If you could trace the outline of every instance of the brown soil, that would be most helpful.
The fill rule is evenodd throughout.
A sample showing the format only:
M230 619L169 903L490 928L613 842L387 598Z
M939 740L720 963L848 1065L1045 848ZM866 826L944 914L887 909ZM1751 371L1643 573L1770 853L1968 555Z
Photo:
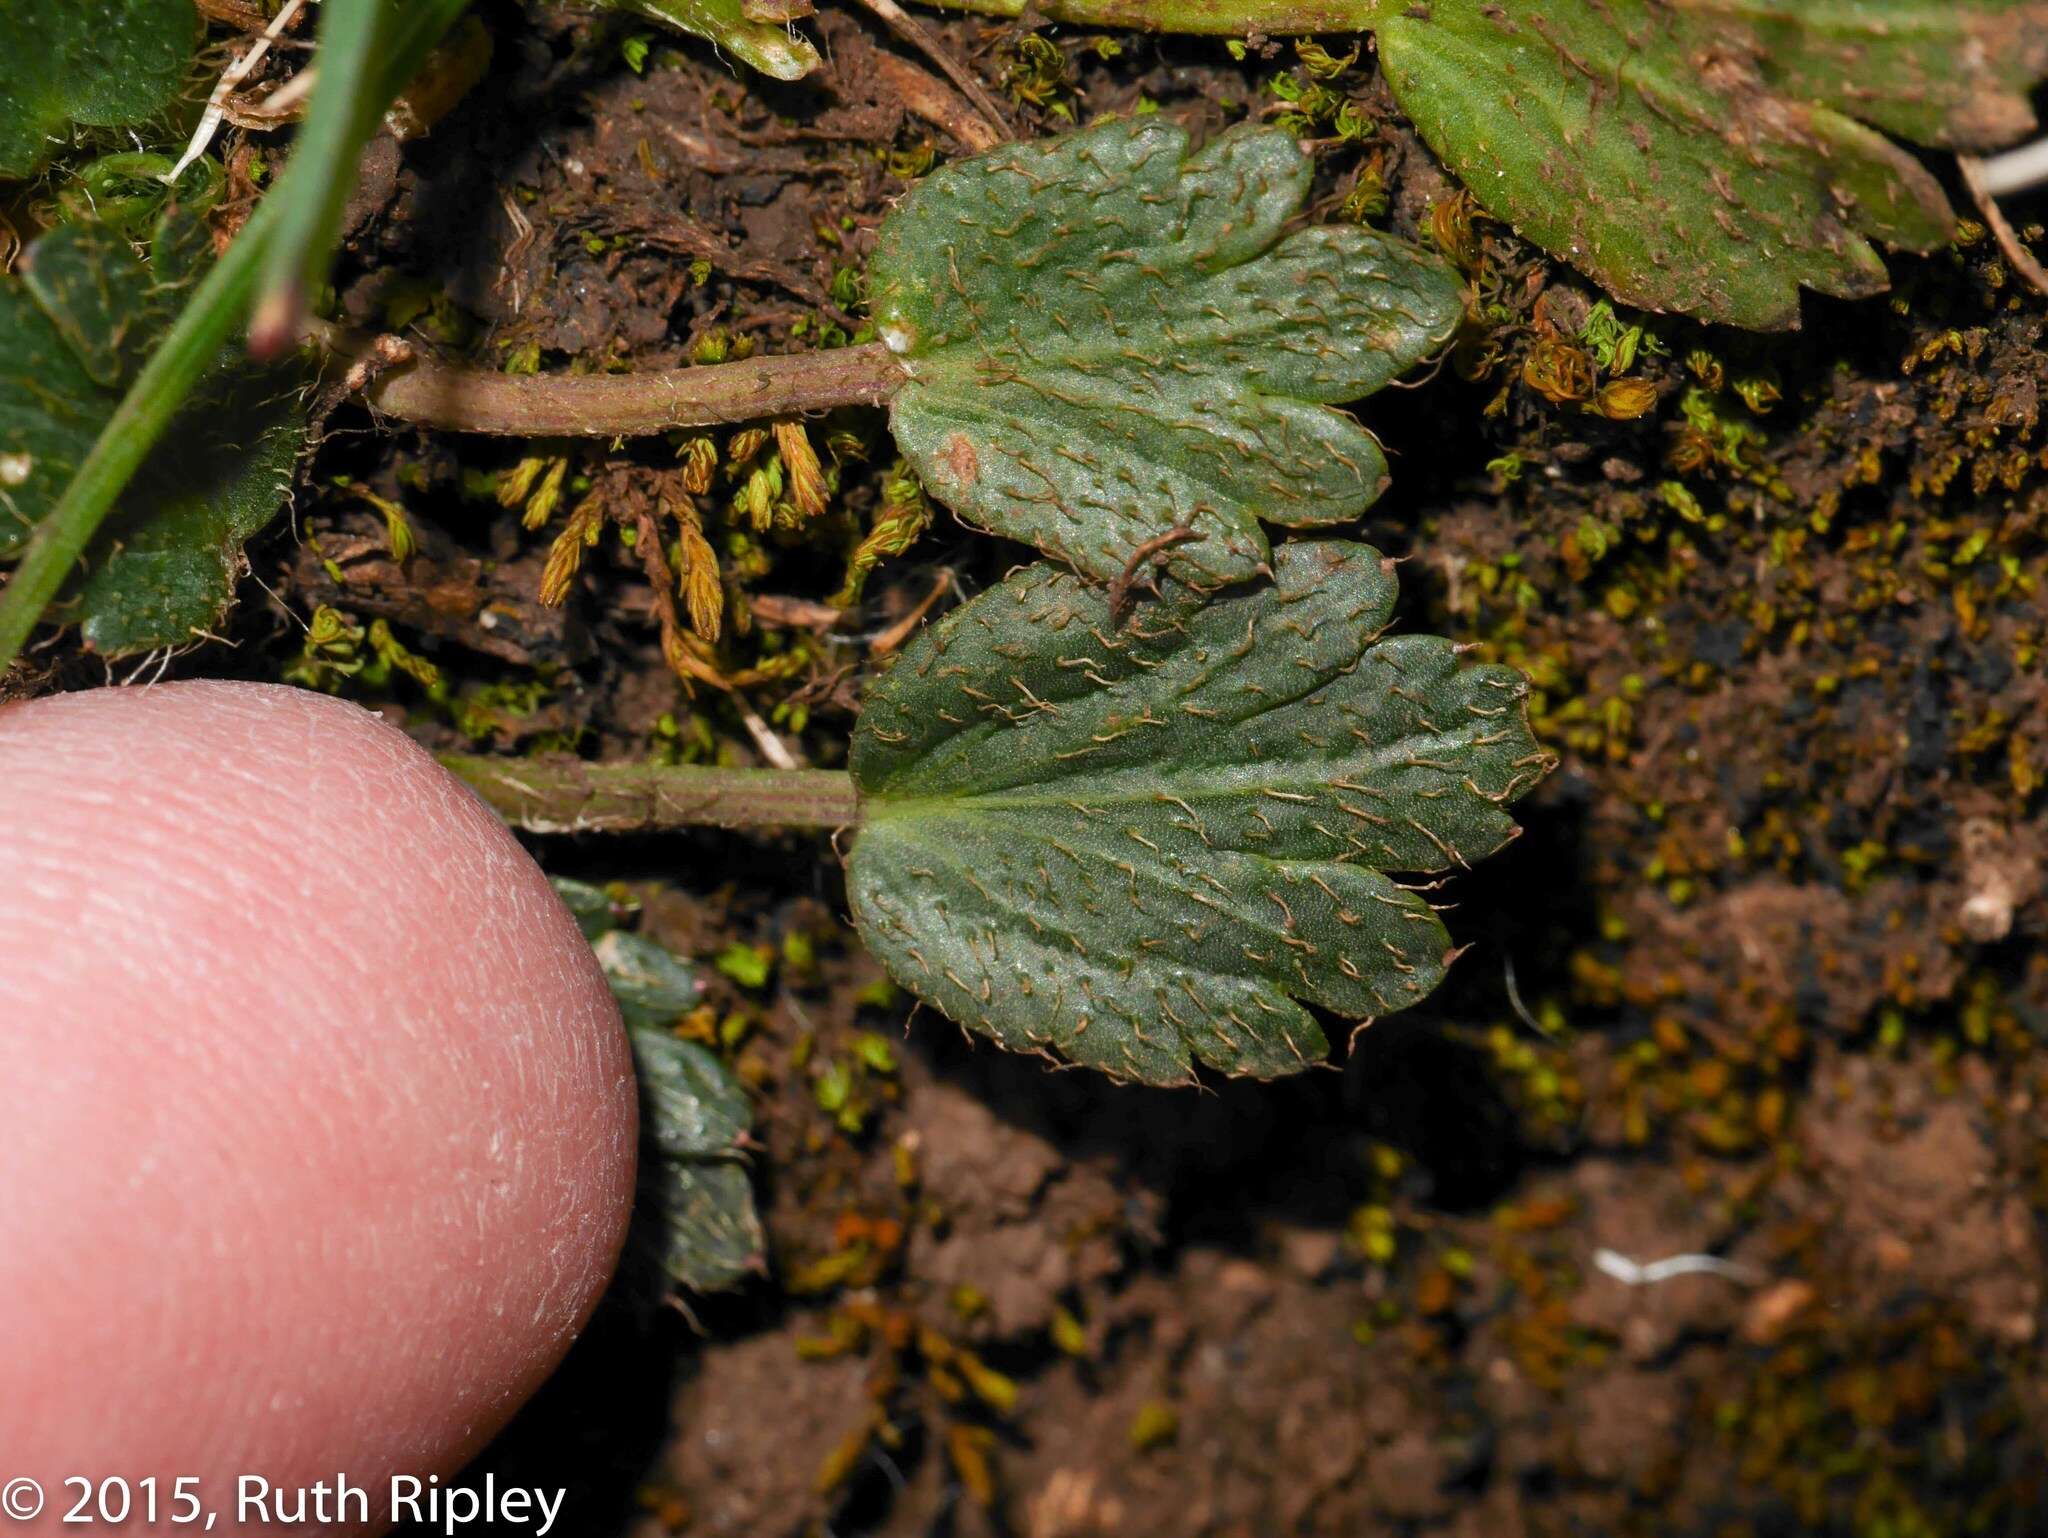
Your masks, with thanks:
M1323 146L1322 212L1378 176L1393 229L1451 250L1495 306L1436 379L1363 408L1393 453L1396 483L1368 535L1405 564L1407 622L1466 638L1531 672L1560 770L1521 810L1528 837L1455 888L1454 930L1474 946L1435 1000L1366 1032L1335 1072L1187 1094L1124 1089L1005 1057L873 991L880 973L851 940L831 851L807 838L540 842L551 870L641 883L647 930L700 957L758 941L783 958L767 989L714 983L757 1107L771 1272L736 1294L658 1309L630 1278L567 1370L490 1458L525 1482L570 1482L579 1533L1013 1535L2013 1534L2048 1531L2042 1293L2048 959L2044 959L2048 455L2038 424L2048 306L2021 293L1986 239L1896 271L1895 301L1809 307L1803 335L1755 339L1659 321L1655 409L1618 423L1530 387L1597 295L1484 219L1464 225L1449 185L1380 92L1369 54L1336 81L1373 125L1363 142ZM536 348L543 368L677 365L714 331L791 351L858 306L842 283L889 203L954 141L904 108L901 46L845 10L815 20L828 68L798 87L730 73L704 45L660 42L639 74L618 46L636 27L497 10L493 82L423 140L373 151L337 287L348 314L495 364ZM388 431L342 408L309 474L293 525L252 552L267 589L299 616L328 602L440 664L452 704L434 704L407 679L344 685L432 741L638 756L676 743L746 761L754 751L730 705L665 668L641 563L607 537L559 610L534 598L548 543L583 492L675 471L671 444L525 446ZM1020 555L940 519L908 556L883 564L843 642L770 622L834 591L892 458L878 413L849 411L812 431L849 433L836 511L817 530L731 545L722 479L705 524L757 626L726 649L733 668L801 655L748 696L821 766L839 761L870 635L911 610L946 569L970 591ZM1020 133L1150 102L1207 130L1278 103L1266 82L1298 66L1288 49L936 21L942 43L1011 102ZM528 453L568 455L577 484L541 534L489 499L487 477ZM251 589L233 651L180 664L276 677L301 644L274 601ZM859 1074L857 1131L819 1106L820 1065L854 1061L864 1032L895 1044L898 1067ZM424 554L401 568L346 476L405 502ZM1740 1268L1630 1286L1601 1268L1603 1249L1639 1264L1709 1252ZM1017 1387L976 1386L960 1352Z

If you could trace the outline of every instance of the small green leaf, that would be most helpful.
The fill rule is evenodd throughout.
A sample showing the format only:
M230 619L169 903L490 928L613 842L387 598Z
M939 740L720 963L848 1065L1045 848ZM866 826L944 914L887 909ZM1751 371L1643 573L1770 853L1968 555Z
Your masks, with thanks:
M748 1173L738 1156L738 1143L751 1126L751 1109L743 1089L713 1053L658 1030L638 1029L629 1032L643 1089L643 1146L640 1199L657 1216L655 1243L663 1271L678 1284L700 1292L728 1288L762 1267L765 1245Z
M649 938L613 929L600 934L593 946L629 1029L665 1030L702 1003L704 987L698 968Z
M855 1039L855 1049L868 1068L876 1073L886 1075L896 1073L898 1063L893 1046L885 1037L873 1032L864 1032Z
M615 922L611 899L603 888L567 877L550 877L550 885L575 919L585 938L593 943L613 929Z
M772 955L757 946L735 941L723 949L713 962L717 970L744 988L758 990L765 987L772 973L773 965Z
M198 15L188 0L0 0L0 176L0 180L26 178L38 171L69 138L73 126L115 128L140 123L166 110L176 99L199 37Z
M646 1141L666 1157L683 1160L729 1157L751 1125L751 1110L744 1090L715 1055L696 1043L682 1040L663 1030L637 1027L630 1029L637 1070L645 1095L648 1124L643 1130Z
M634 1062L641 1081L641 1202L655 1214L655 1252L669 1279L698 1292L716 1292L760 1270L766 1242L754 1204L754 1187L736 1149L755 1119L747 1094L721 1061L697 1045L660 1030L630 1030Z
M748 15L745 0L600 0L601 4L702 37L763 73L786 82L802 78L817 68L820 60L815 47L789 23L763 21ZM807 6L795 14L808 14Z
M2024 91L2048 69L2048 5L2030 0L1549 0L1540 7L1504 7L1473 0L1438 0L1404 9L1389 5L1376 23L1383 68L1398 103L1484 206L1630 303L1764 330L1798 324L1800 287L1844 298L1883 291L1889 278L1872 241L1924 252L1951 239L1955 219L1941 187L1916 159L1857 118L1923 142L1982 147L2020 134L2033 122Z
M65 168L65 178L56 185L57 204L65 222L100 224L135 242L147 240L172 204L180 205L198 215L215 207L224 189L226 172L219 161L206 154L197 157L173 181L166 181L176 163L169 155L138 151L116 151ZM193 219L181 226L181 234L196 238L192 256L212 259L212 230L202 221ZM161 280L167 254L161 247L151 254Z
M303 434L294 378L288 371L251 369L229 351L145 462L92 546L71 613L87 645L112 659L184 643L218 623L231 601L245 541L272 519L281 504ZM46 233L31 249L20 280L0 280L0 559L14 553L56 501L111 414L141 361L175 316L183 289L138 258L127 241L103 226L68 224ZM188 216L175 209L160 224L156 244L183 281Z
M21 277L26 288L95 387L112 390L138 363L150 343L167 327L175 309L152 285L150 274L120 234L97 224L65 224L36 242Z
M1333 405L1369 395L1443 343L1463 314L1459 284L1447 268L1403 243L1358 226L1324 226L1282 234L1307 195L1312 165L1285 131L1240 127L1190 155L1185 130L1154 116L980 155L930 175L883 224L869 274L879 332L912 376L890 404L893 434L927 486L968 521L1034 544L1098 579L1116 578L1148 542L1185 525L1167 568L1185 580L1216 586L1254 576L1269 555L1261 520L1296 527L1349 521L1376 500L1388 474L1375 438Z
M676 1284L701 1293L731 1288L765 1267L765 1237L758 1220L748 1171L737 1162L656 1161L643 1168L641 1200L651 1204L660 1217L659 1258L663 1270Z
M1015 1050L1041 1052L1152 1084L1187 1082L1195 1060L1226 1073L1269 1078L1321 1060L1328 1043L1303 1002L1358 1020L1409 1007L1436 986L1453 954L1450 938L1425 894L1386 873L1439 873L1491 854L1518 831L1505 809L1549 768L1525 721L1526 682L1506 667L1462 665L1451 642L1431 636L1384 637L1397 589L1389 564L1369 547L1333 541L1279 545L1269 581L1202 602L1177 585L1118 629L1103 590L1044 564L1020 572L923 633L870 693L858 723L850 768L863 794L863 822L849 861L849 898L864 940L894 978L945 1012Z
M657 1262L671 1281L700 1292L728 1288L762 1267L766 1244L740 1148L751 1125L751 1106L744 1088L713 1052L672 1034L667 1027L700 1002L701 986L695 966L649 938L611 927L611 903L601 888L559 878L552 883L589 938L626 1023L641 1092L643 1146L638 1199L644 1213L652 1215L651 1234Z

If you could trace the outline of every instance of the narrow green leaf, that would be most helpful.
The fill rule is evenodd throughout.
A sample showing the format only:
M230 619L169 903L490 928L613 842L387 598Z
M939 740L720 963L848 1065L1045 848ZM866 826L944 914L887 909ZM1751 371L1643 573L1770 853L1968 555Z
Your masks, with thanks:
M318 85L290 156L287 173L271 196L277 221L264 258L266 269L250 331L251 351L270 358L297 344L310 294L326 277L361 153L389 107L466 5L468 0L325 0L320 12L317 53Z
M1506 667L1462 665L1451 642L1431 636L1385 637L1397 588L1388 562L1361 544L1292 541L1275 549L1272 579L1203 602L1177 586L1118 630L1103 589L1044 564L1020 572L920 635L868 697L856 731L850 768L864 795L864 819L849 861L849 895L862 937L895 978L946 1013L1014 1050L1039 1052L1153 1084L1187 1082L1197 1061L1226 1073L1269 1078L1321 1060L1328 1043L1304 1003L1360 1020L1411 1006L1434 988L1453 954L1450 938L1425 894L1387 873L1435 874L1483 858L1517 833L1507 810L1549 767L1525 723L1526 682Z
M935 172L883 224L869 272L874 313L883 337L913 377L891 401L891 428L928 487L968 521L1033 544L1099 579L1115 578L1147 542L1185 525L1168 569L1209 586L1243 580L1259 571L1270 551L1260 521L1305 527L1351 520L1377 498L1388 476L1375 438L1333 405L1369 395L1447 340L1463 314L1459 286L1447 268L1402 243L1361 227L1320 227L1282 234L1307 194L1312 165L1287 133L1268 128L1234 129L1192 155L1182 128L1151 116L983 155Z
M198 16L191 0L0 0L0 173L0 180L25 178L37 172L70 137L74 125L114 128L141 123L165 111L176 99L199 36Z
M764 74L785 81L800 79L816 69L820 61L816 48L789 22L764 21L748 15L745 0L598 0L601 4L704 38Z

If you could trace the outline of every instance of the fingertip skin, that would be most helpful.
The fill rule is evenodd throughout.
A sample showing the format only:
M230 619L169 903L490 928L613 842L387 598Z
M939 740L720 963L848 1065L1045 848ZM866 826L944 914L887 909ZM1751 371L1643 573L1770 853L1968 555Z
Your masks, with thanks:
M632 1063L616 1009L588 946L530 857L477 799L404 735L356 706L276 685L183 683L65 695L0 708L0 1258L0 1479L38 1478L50 1500L41 1518L0 1532L66 1532L64 1477L197 1480L220 1533L273 1530L234 1506L241 1475L290 1491L343 1474L375 1499L371 1520L276 1526L293 1532L377 1529L391 1474L448 1475L480 1447L558 1362L610 1277L630 1209L637 1129Z

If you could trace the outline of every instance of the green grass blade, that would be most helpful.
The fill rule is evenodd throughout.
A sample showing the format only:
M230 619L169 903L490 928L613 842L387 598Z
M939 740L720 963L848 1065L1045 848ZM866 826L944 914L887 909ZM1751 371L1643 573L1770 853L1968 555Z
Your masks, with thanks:
M250 351L257 357L275 357L295 344L307 311L308 296L325 277L360 153L388 106L466 5L467 0L433 0L407 5L388 0L324 0L316 57L320 80L291 156L287 176L272 197L285 203L270 249L262 291L250 329Z

